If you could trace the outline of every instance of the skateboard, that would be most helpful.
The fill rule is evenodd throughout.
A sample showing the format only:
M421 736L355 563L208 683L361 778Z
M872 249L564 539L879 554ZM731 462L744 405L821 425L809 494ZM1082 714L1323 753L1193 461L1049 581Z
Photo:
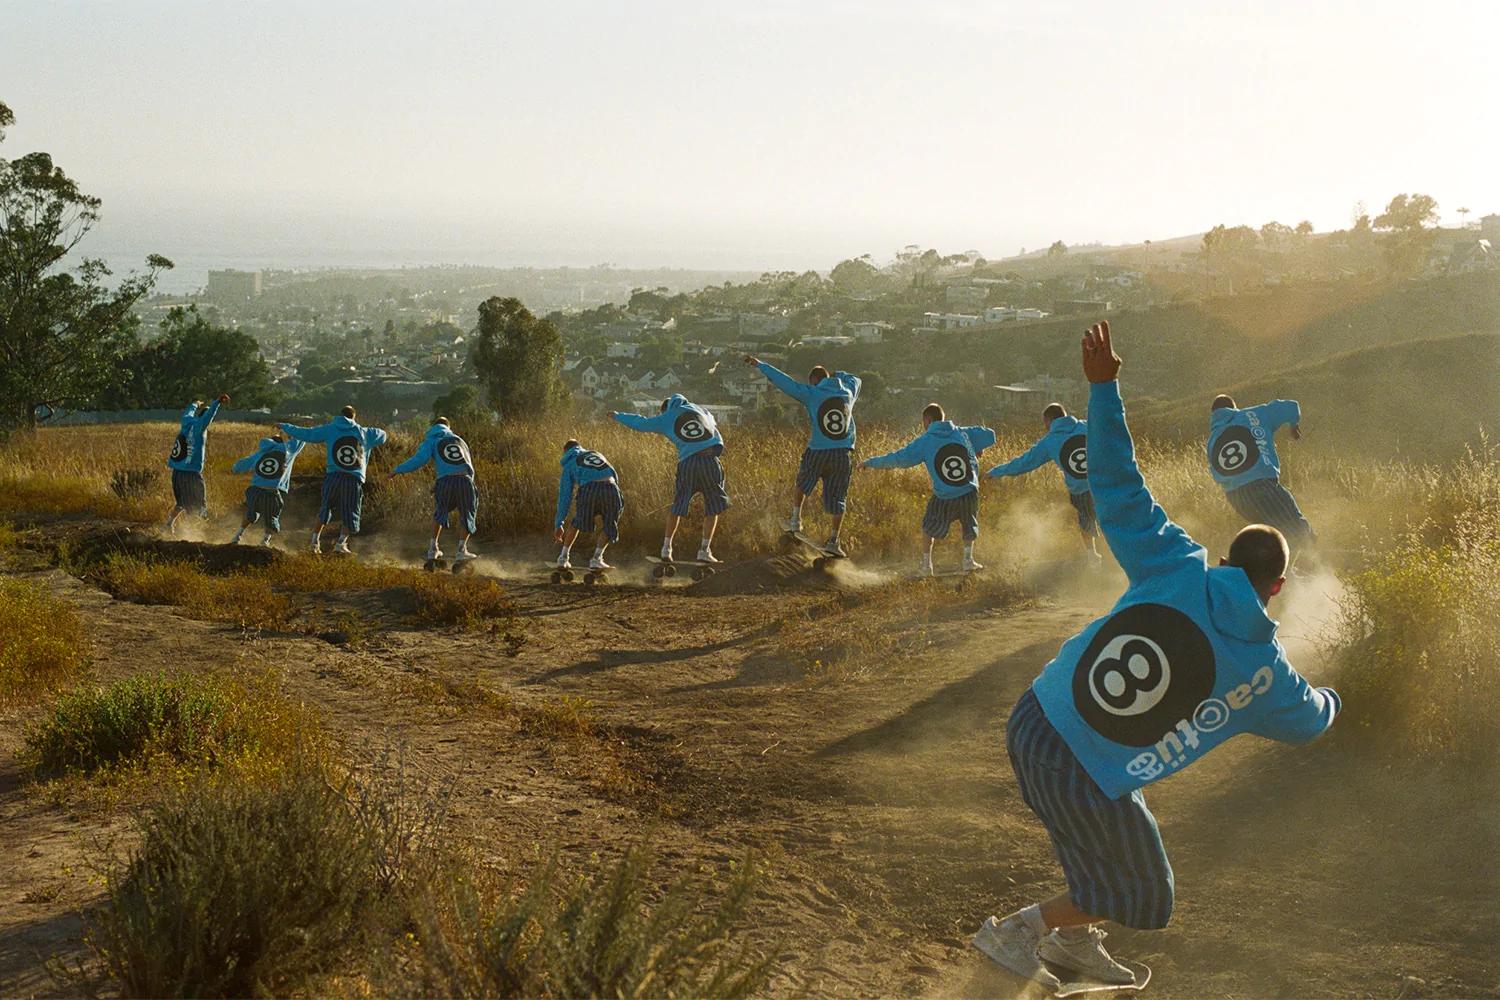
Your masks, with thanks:
M1135 982L1131 984L1112 984L1090 979L1071 981L1064 980L1053 995L1060 1000L1087 994L1114 992L1135 993L1144 990L1151 980L1151 969L1143 963L1134 961L1115 959L1134 973ZM1079 974L1066 970L1059 970L1070 976Z
M608 574L614 569L590 569L586 568L581 570L584 585L593 586L600 583L609 583ZM552 584L571 583L576 579L575 570L571 568L565 569L557 567L555 561L545 564L552 570L551 579Z
M423 563L424 570L428 572L438 572L447 570L456 575L472 571L472 565L476 560L472 559L458 560L444 556L436 559L426 559Z
M647 561L655 564L652 573L653 577L659 580L675 576L679 566L692 566L691 576L696 581L700 581L710 576L720 568L723 564L702 562L697 560L679 559L666 560L658 556L646 556Z
M830 562L848 557L845 553L836 552L816 542L810 537L801 532L788 529L784 534L787 539L800 543L816 553L813 563L814 569L822 569Z

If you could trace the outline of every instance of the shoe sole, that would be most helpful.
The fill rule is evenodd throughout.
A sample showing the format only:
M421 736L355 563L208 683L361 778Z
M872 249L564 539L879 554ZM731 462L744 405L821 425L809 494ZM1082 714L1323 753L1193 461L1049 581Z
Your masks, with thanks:
M1126 971L1130 978L1122 981L1118 978L1120 973L1113 972L1105 973L1076 962L1065 952L1049 946L1045 939L1038 949L1038 956L1044 961L1105 984L1123 986L1134 986L1136 979L1133 973Z
M1034 982L1051 992L1061 988L1061 981L1040 965L1034 973L1012 967L998 952L989 949L981 931L973 936L969 944L996 965L1019 978Z

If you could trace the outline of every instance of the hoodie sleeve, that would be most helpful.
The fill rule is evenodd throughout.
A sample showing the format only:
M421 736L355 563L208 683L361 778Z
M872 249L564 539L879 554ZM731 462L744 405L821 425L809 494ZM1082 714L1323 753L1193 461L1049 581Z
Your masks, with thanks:
M206 427L214 420L220 408L221 404L216 397L208 406L203 415L197 418L199 426Z
M1087 440L1088 479L1094 497L1099 523L1113 554L1132 582L1173 569L1189 560L1203 561L1205 551L1179 526L1170 520L1152 497L1138 468L1117 381L1091 384Z
M922 464L926 457L923 445L923 437L919 436L905 446L889 453L868 459L863 464L870 468L907 468Z
M849 373L840 371L835 373L834 377L841 381L850 392L854 399L857 401L863 381L856 375Z
M286 441L285 446L288 456L289 461L295 459L306 446L306 442L300 440L293 439Z
M237 474L250 472L254 467L256 461L262 452L258 449L249 455L235 461L231 468L232 472Z
M1275 400L1255 408L1262 416L1262 420L1270 425L1273 432L1283 426L1300 424L1300 406L1296 401L1288 400Z
M1331 727L1341 709L1341 700L1333 688L1315 688L1281 656L1275 664L1264 669L1273 671L1273 682L1264 696L1255 690L1255 678L1250 682L1252 692L1258 696L1270 698L1269 706L1252 722L1251 731L1266 738L1293 744L1307 743Z
M364 428L365 445L368 450L372 450L383 445L387 442L388 438L387 432L379 428Z
M994 445L997 439L994 431L988 427L980 426L971 426L962 428L977 456L986 449Z
M810 398L810 386L797 381L774 366L764 362L759 362L757 367L775 387L785 394L805 404Z
M191 401L185 408L181 416L181 420L185 422L196 418L197 414L197 404Z
M1040 439L1024 453L990 470L987 476L992 477L1006 477L1023 475L1039 468L1048 463L1052 456L1053 437L1049 434Z
M412 456L394 467L393 474L402 475L414 472L426 465L433 457L433 445L430 439L424 438Z
M560 475L557 504L554 528L561 527L566 518L567 512L572 500L574 490L573 473L570 463L564 463Z
M286 423L282 423L278 427L291 438L303 442L326 442L328 425L311 428L304 428Z
M666 414L660 414L651 417L647 417L631 413L617 412L614 416L615 420L630 429L642 432L663 434L666 432L662 429L661 418Z

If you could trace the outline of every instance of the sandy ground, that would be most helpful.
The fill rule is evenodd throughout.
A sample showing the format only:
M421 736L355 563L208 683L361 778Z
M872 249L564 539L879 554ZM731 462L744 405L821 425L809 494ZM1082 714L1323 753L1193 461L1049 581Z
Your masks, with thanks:
M1048 598L1014 609L962 603L934 623L889 622L890 629L926 629L925 649L845 682L807 683L777 653L776 624L819 592L703 593L622 584L602 590L544 585L540 566L532 583L511 583L528 623L528 641L514 657L489 636L388 629L356 649L301 636L253 635L180 617L169 609L120 603L57 570L34 574L81 609L97 635L95 675L104 680L163 667L224 671L279 667L288 690L316 707L349 748L405 745L422 775L456 780L456 820L502 868L522 872L553 845L577 865L596 852L609 855L650 828L665 864L728 863L755 849L770 863L751 935L778 956L773 995L1010 997L1036 994L965 947L981 919L1045 897L1063 885L1042 829L1020 801L1001 740L1006 713L1065 637L1107 606L1109 585L1078 588L1047 579ZM1155 969L1152 996L1500 996L1500 876L1494 858L1500 835L1494 796L1443 772L1365 766L1335 739L1297 750L1243 738L1149 792L1177 874L1178 904L1172 927L1159 933L1113 931L1110 947ZM99 883L88 863L121 819L72 814L32 794L13 760L26 714L0 719L0 995L56 992L42 960L84 961L80 912L98 900ZM586 761L462 706L413 693L473 680L524 703L577 695L617 738L634 783L627 791L602 782Z

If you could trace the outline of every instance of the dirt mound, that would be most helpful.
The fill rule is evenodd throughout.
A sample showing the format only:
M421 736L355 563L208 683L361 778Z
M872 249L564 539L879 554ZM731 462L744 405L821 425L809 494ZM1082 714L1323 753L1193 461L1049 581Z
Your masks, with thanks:
M283 554L271 548L248 545L217 544L193 541L163 539L125 525L103 525L68 533L56 539L54 544L66 544L71 559L87 564L99 562L112 553L117 552L165 561L195 563L210 572L221 573L238 569L264 567L282 558Z
M827 571L814 568L812 555L797 551L749 560L726 567L688 588L688 592L697 596L717 597L783 591L832 590L846 589L845 585L834 575Z

